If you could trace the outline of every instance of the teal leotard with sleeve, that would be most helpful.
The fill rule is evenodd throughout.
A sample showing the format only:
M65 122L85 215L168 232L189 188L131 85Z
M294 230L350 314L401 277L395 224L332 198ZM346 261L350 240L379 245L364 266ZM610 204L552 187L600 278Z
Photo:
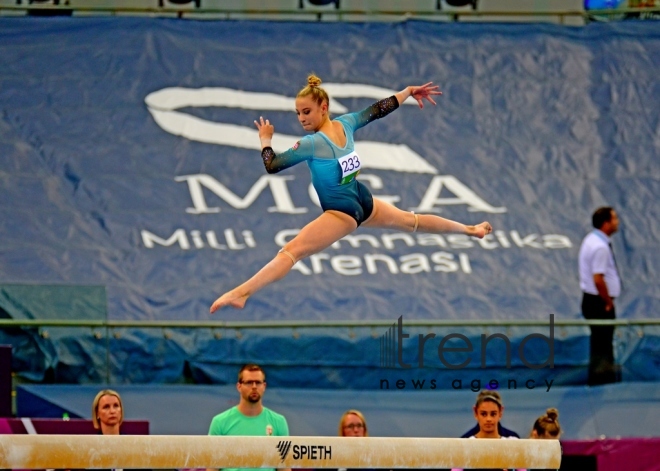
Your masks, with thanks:
M345 147L336 146L322 131L304 137L291 148L279 154L275 154L271 147L265 147L262 151L263 162L268 173L276 173L299 163L306 161L310 170L312 183L318 195L323 210L334 210L342 212L354 218L359 225L370 217L373 207L373 198L367 187L354 178L350 181L342 184L342 170L338 159L353 153L355 147L353 136L354 132L372 121L383 117L398 108L398 100L394 96L378 101L364 110L339 116L335 120L341 123L346 137Z

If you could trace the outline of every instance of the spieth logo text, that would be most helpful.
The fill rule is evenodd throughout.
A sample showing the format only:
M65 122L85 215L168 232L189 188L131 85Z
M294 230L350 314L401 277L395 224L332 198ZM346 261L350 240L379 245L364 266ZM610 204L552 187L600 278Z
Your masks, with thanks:
M276 447L279 453L282 463L288 455L290 450L292 450L292 459L297 460L303 459L314 460L323 460L332 459L332 447L323 445L292 445L292 441L279 441Z
M285 461L284 460L288 454L291 446L291 441L279 441L277 447L278 451L280 455L282 461Z

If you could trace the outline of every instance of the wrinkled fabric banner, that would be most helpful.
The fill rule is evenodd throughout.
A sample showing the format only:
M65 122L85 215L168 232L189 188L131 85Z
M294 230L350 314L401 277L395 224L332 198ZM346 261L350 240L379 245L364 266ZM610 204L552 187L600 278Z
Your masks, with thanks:
M580 318L577 254L582 237L590 230L590 214L602 204L616 207L622 228L612 239L625 286L616 308L622 318L657 317L660 310L660 229L660 116L660 32L654 22L596 23L579 29L548 25L480 25L409 22L397 24L352 24L183 21L128 18L0 19L0 231L0 283L105 286L109 319L164 320L278 320L515 319ZM470 224L488 220L496 231L481 241L458 235L424 235L362 228L316 256L300 261L288 277L251 297L244 311L228 310L209 316L211 301L255 272L321 210L304 164L272 176L263 171L254 119L264 115L276 126L275 150L287 150L304 134L293 111L295 96L312 70L321 77L332 99L329 107L334 116L360 109L407 86L435 81L444 93L435 107L418 108L414 102L356 132L356 149L365 164L360 179L378 196L403 209L435 214ZM174 358L197 350L189 345L176 345ZM38 308L29 316L43 317Z

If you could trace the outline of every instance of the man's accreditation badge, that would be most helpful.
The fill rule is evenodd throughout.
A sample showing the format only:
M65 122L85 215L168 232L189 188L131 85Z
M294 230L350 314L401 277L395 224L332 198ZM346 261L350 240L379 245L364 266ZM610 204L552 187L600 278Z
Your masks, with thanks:
M268 436L272 436L273 434L273 427L271 425L267 425L266 428L266 435Z

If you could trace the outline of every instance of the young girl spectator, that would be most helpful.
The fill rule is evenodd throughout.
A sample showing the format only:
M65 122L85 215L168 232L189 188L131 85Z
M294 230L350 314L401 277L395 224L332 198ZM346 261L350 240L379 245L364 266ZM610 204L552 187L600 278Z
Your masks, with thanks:
M514 437L505 437L500 435L498 425L502 417L503 407L501 397L498 392L490 390L482 390L477 397L476 403L473 407L474 416L478 423L479 431L469 438L472 439L517 439ZM464 471L455 467L452 471ZM491 471L490 469L480 471ZM524 470L514 470L517 471L526 471Z

